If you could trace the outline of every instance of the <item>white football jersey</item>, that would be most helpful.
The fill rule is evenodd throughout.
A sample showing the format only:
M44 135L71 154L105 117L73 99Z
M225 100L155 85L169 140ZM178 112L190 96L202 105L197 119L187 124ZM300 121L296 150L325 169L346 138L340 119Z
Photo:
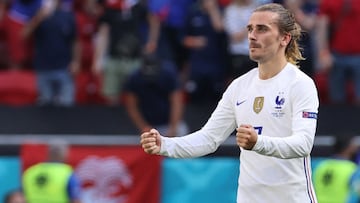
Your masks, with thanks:
M239 183L237 199L237 203L262 203L266 202L287 203L317 203L311 179L310 155L313 145L316 128L318 108L319 104L317 91L313 80L289 62L284 69L274 77L264 80L259 79L258 67L254 69L233 81L224 93L215 110L203 128L187 136L172 138L162 137L161 154L170 157L179 158L198 157L214 152L223 141L241 124L250 124L255 128L258 134L258 140L252 150L241 149Z

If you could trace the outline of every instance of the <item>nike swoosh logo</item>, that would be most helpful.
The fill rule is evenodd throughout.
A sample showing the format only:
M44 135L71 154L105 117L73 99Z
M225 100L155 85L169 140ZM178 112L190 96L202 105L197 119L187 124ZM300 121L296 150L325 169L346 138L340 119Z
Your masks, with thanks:
M238 102L237 100L236 104L238 106L245 102L247 100L245 100Z

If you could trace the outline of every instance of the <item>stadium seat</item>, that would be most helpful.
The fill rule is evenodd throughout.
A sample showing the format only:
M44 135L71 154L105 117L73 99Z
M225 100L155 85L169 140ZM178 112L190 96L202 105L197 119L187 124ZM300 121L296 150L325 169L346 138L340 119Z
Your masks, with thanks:
M93 104L104 104L105 102L104 98L102 97L101 90L101 79L97 77L92 75L91 72L87 71L80 71L76 77L75 76L76 100L76 104L80 105Z
M0 71L0 104L3 105L20 106L27 105L31 105L35 104L37 96L37 91L35 78L35 74L31 71L9 70Z

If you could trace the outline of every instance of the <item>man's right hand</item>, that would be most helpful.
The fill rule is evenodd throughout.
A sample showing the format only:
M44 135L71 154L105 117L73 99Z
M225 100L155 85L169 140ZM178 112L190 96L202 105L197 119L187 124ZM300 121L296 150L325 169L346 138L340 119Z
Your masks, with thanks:
M142 133L140 142L142 147L146 153L151 154L157 154L160 152L161 142L161 137L159 133L156 129L151 129L150 131Z

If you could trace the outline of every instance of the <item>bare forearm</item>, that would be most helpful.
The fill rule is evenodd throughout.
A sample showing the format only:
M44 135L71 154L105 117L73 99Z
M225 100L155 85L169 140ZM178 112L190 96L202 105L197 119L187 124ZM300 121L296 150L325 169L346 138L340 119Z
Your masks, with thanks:
M24 28L23 31L23 36L24 38L28 38L29 36L33 34L33 33L43 20L45 16L44 15L42 11L40 10L27 24Z
M108 38L109 30L109 26L105 24L102 24L100 27L99 31L97 34L95 44L95 49L94 64L99 65L100 65L99 62L100 64L104 55L105 55L106 49L108 45Z
M160 28L161 24L159 19L158 18L155 14L149 14L148 18L149 24L149 29L148 44L149 42L153 43L157 43L160 33Z
M213 27L216 31L223 31L224 29L222 16L220 11L217 7L212 9L209 12L209 13Z
M126 105L126 109L130 118L138 129L141 132L147 129L148 128L150 128L150 126L143 117L137 105L137 102L135 96L131 94L128 94L127 97Z
M170 99L172 104L171 107L170 122L170 126L174 128L179 124L182 118L184 110L184 105L183 101L182 92L181 91L177 91L172 94Z
M327 50L329 49L328 40L328 31L327 27L329 23L329 19L325 16L318 16L316 27L317 27L316 32L316 39L318 50Z

